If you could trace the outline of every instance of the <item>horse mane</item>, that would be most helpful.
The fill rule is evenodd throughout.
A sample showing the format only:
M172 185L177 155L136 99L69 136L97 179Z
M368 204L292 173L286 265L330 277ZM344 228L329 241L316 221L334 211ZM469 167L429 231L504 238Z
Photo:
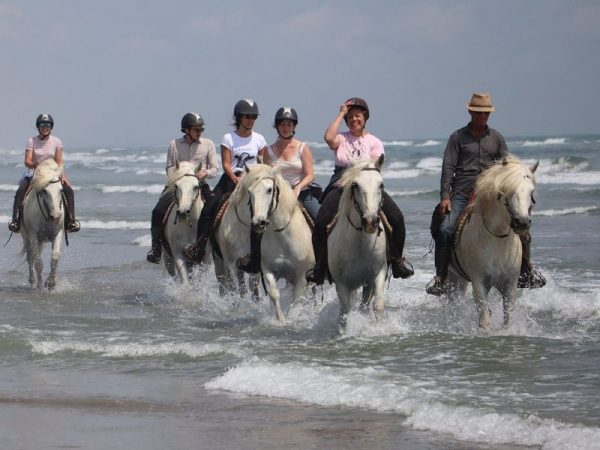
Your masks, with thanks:
M49 158L40 163L35 170L34 176L32 181L34 189L39 190L44 189L50 182L54 180L59 176L62 171L62 164L60 167L55 160L51 158Z
M194 175L196 171L194 171L196 164L190 161L183 161L179 163L179 167L171 171L168 175L167 182L167 186L172 186L180 179L187 174L193 171Z
M501 195L509 197L515 193L521 184L524 178L530 178L535 186L535 177L531 171L521 160L514 156L510 155L499 162L491 166L479 175L475 184L475 191L477 194L477 199L484 202L490 201L494 201Z
M230 200L234 205L238 205L243 201L245 193L253 184L262 179L267 178L273 178L279 189L279 204L283 209L290 210L297 204L297 199L291 187L282 177L278 168L271 167L269 164L258 164L252 165L241 179L238 185L231 195Z
M375 163L370 160L361 160L355 162L350 166L344 170L340 178L340 185L343 189L339 204L338 211L346 210L352 202L351 198L350 191L347 187L351 185L352 183L364 169L375 167Z

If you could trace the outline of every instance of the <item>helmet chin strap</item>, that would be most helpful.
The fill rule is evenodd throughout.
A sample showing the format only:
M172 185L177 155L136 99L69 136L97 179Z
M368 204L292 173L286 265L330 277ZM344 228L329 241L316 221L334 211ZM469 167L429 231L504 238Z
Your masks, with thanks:
M194 139L191 135L188 129L186 129L185 134L192 142L200 142L200 137L199 135L198 139Z
M278 131L279 138L283 139L284 140L289 140L293 138L295 134L295 131L292 132L290 136L284 136Z

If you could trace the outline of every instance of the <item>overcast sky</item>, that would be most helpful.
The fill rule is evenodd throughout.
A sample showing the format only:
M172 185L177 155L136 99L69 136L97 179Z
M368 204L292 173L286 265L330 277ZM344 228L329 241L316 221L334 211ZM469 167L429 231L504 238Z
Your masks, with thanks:
M294 106L301 117L297 137L320 142L325 129L338 112L340 103L351 95L365 98L372 109L368 129L382 139L444 138L468 121L465 105L473 91L490 91L497 109L489 123L507 136L525 136L600 133L600 2L592 0L413 1L303 0L295 1L107 0L0 0L0 148L24 146L26 138L35 133L34 121L39 112L50 112L56 120L55 132L66 146L132 146L165 145L179 134L179 118L188 111L201 112L207 124L205 135L218 142L230 128L233 105L242 97L255 98L262 114L254 128L273 141L272 120L278 106Z

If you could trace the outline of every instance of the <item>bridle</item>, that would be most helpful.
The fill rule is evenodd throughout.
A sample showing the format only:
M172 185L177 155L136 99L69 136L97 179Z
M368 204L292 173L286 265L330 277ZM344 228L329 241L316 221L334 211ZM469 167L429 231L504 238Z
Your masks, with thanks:
M265 180L270 180L273 184L273 191L271 199L267 213L267 217L270 218L274 210L276 210L279 205L280 188L275 178L271 177L267 177L259 179L255 183ZM296 208L294 208L287 223L281 228L273 229L274 232L282 232L288 227L295 212ZM254 205L253 207L251 196L249 196L248 203L249 210L251 219L255 218L254 217ZM248 227L251 227L251 225L244 223L239 214L236 205L234 209L239 222Z
M44 220L50 222L50 208L46 201L46 197L44 194L47 188L43 188L45 189L36 190L36 196L37 202ZM63 207L63 196L61 191L60 200L60 204L59 206L62 211ZM56 178L58 179L52 180L47 184L51 184L55 183L60 182L60 179Z
M196 191L195 195L192 200L192 205L194 204L200 194L200 190L199 188L200 184L200 180L196 174L188 173L182 176L185 177L192 177L196 178L198 185L198 189L196 189ZM178 190L176 187L175 192L175 202L178 206L179 205L179 201ZM174 224L178 223L179 217L179 213L176 213L174 219ZM191 222L191 218L189 214L187 216L187 224L191 226L193 225Z
M356 197L355 192L358 188L358 184L354 181L351 185L351 190L350 194L354 208L360 217L363 218L364 212ZM347 219L351 226L356 230L362 232L364 228L362 225L356 226L352 221L349 213L347 213ZM383 184L380 188L381 192L380 200L377 211L379 216L382 208L383 200ZM361 170L362 171L375 171L380 172L380 170L374 167L368 167ZM379 232L381 232L381 227L379 227Z
M516 216L516 212L506 197L507 196L502 196L504 199L504 205L509 215L510 219L509 229L507 233L501 234L496 233L489 228L485 221L485 218L482 213L482 221L485 228L490 234L498 238L503 239L509 236L516 226L514 218ZM536 202L533 192L531 195L531 204L528 211L528 214L531 215L532 209Z

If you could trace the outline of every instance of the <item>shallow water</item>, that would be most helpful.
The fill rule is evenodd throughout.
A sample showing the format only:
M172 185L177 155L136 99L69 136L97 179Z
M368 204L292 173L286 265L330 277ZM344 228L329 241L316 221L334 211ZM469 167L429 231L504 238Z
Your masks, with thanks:
M339 309L333 288L328 287L290 307L287 293L283 300L288 321L280 325L266 299L258 304L234 295L220 298L212 270L199 272L192 286L178 287L160 268L144 262L149 243L149 215L161 189L165 149L66 149L67 169L76 190L78 212L83 228L63 249L56 292L36 292L27 287L24 263L15 264L21 237L15 234L0 256L0 448L48 448L57 447L155 449L162 448L280 448L285 445L313 448L518 448L600 448L600 306L597 231L600 224L600 136L509 138L509 148L526 161L540 160L533 233L535 262L549 280L544 290L521 290L511 324L504 329L499 297L492 302L492 331L478 330L475 309L469 298L452 305L423 293L433 271L428 225L437 194L443 141L386 142L385 186L404 210L407 228L407 254L417 272L410 280L392 280L386 292L386 313L382 322L353 310L346 331L340 335L337 326ZM0 198L6 206L1 222L7 222L23 151L4 149L2 154ZM321 145L313 144L319 181L325 183L331 171L330 155ZM0 238L8 239L8 231L0 231Z

